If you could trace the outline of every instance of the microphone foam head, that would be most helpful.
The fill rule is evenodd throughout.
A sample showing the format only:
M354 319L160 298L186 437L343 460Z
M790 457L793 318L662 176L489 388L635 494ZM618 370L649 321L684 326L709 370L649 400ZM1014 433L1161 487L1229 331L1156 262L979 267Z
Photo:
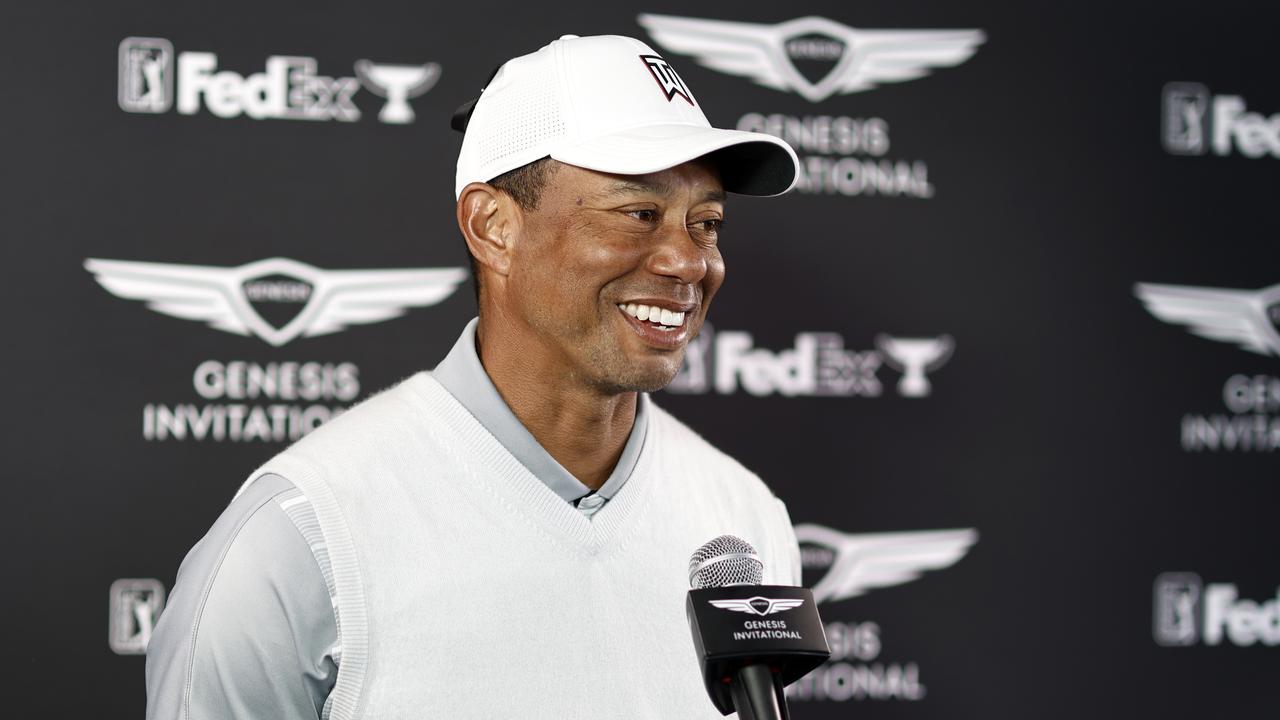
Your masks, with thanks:
M743 539L730 535L723 535L706 542L692 555L689 566L689 582L694 589L700 589L738 585L760 585L763 577L763 564L753 547Z

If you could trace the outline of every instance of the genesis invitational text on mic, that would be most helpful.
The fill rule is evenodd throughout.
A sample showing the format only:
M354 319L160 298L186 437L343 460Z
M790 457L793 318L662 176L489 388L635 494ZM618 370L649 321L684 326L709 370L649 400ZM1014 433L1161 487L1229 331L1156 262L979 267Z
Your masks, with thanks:
M751 545L738 537L723 535L704 544L690 559L689 576L692 589L688 594L687 613L708 693L714 706L726 716L736 710L741 720L781 720L789 717L783 689L825 661L831 655L811 591L801 587L761 585L763 564Z

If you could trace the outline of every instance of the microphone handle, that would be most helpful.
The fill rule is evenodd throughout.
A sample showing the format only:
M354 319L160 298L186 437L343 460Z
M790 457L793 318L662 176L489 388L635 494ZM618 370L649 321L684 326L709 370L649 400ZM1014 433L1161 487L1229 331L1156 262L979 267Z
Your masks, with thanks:
M787 720L789 716L779 679L766 664L755 664L742 667L736 674L731 685L731 692L734 705L740 720Z

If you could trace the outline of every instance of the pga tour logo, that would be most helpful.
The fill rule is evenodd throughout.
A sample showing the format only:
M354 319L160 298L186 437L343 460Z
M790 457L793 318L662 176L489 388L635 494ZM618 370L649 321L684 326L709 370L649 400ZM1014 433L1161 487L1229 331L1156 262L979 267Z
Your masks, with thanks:
M877 397L884 392L878 373L883 364L901 373L895 388L901 397L922 398L932 393L930 374L943 366L954 352L954 340L948 335L919 338L898 337L881 334L876 339L876 350L848 351L841 336L830 332L804 332L797 334L793 348L776 352L756 346L752 334L742 331L716 331L708 325L688 346L682 368L666 389L671 392L686 394L732 394L740 388L753 395L766 396L776 393L785 396Z
M1216 156L1226 156L1235 151L1248 158L1280 157L1280 113L1269 116L1247 111L1247 104L1243 97L1234 95L1212 95L1206 86L1198 83L1173 82L1166 85L1163 91L1161 121L1161 141L1167 152L1177 155L1203 155L1211 151Z
M165 605L165 588L159 580L147 578L127 578L116 580L111 586L109 592L109 646L114 653L125 655L145 654L156 621Z
M1195 573L1175 572L1159 574L1154 583L1153 635L1156 643L1163 646L1220 645L1224 639L1231 645L1248 646L1260 643L1266 646L1280 645L1280 596L1260 602L1240 598L1237 585L1229 583L1213 583L1205 585Z
M386 100L377 117L384 123L405 124L413 122L416 116L408 100L427 92L439 79L440 64L406 65L382 64L360 59L354 65L355 77L332 77L319 75L318 62L314 57L273 55L266 58L264 70L245 76L229 70L219 70L217 54L206 52L175 53L171 42L163 38L129 37L120 42L118 57L118 104L124 111L136 113L165 113L176 103L179 114L194 115L203 107L216 117L231 118L243 115L255 119L358 121L362 114L352 99L361 86Z

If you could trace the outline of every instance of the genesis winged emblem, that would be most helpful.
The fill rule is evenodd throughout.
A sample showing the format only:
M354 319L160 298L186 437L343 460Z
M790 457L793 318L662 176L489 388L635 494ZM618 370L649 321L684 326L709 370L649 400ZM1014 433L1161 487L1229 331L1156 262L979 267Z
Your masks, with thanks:
M361 270L326 270L286 258L270 258L235 267L187 265L88 258L84 266L107 291L125 299L145 301L151 310L175 317L203 322L215 329L242 336L255 335L274 346L281 346L300 336L309 337L342 331L350 325L376 323L399 317L409 308L434 305L451 295L468 274L461 268L378 269ZM288 322L277 328L266 321L253 305L245 291L246 284L269 277L285 277L307 291L300 311Z
M1280 356L1280 335L1275 324L1280 320L1280 284L1254 291L1216 288L1138 283L1135 287L1135 294L1144 304L1149 313L1158 319L1168 323L1185 325L1192 334L1211 340L1236 344L1246 350L1259 354Z
M964 529L867 534L848 534L815 524L802 524L794 528L799 543L819 546L830 551L833 559L827 572L812 588L815 602L836 601L859 596L872 589L902 584L917 579L924 571L944 569L959 561L979 538L975 529Z
M749 78L759 85L782 91L793 91L814 103L836 94L848 94L870 90L883 83L902 82L927 76L931 69L958 65L968 60L986 39L982 30L861 30L821 17L805 17L773 25L644 14L637 19L658 44L672 52L693 56L696 62L713 70ZM841 48L833 68L815 83L796 68L788 43L817 37L829 39Z
M710 604L718 608L733 611L764 616L796 608L803 604L804 599L773 599L757 596L752 598L740 599L708 600Z

